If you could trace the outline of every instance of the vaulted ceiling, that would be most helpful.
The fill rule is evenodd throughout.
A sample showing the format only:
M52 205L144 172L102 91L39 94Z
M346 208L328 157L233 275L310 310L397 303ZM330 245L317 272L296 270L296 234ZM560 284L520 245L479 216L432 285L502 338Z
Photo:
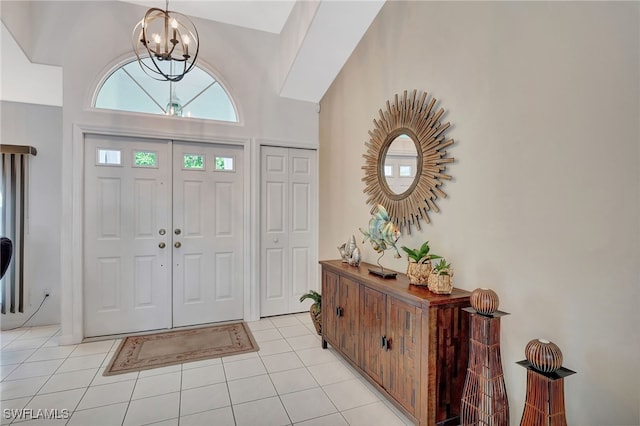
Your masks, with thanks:
M170 0L169 5L169 10L175 10L186 15L263 31L280 34L296 2L295 0L268 1L216 1ZM149 7L165 8L165 0L118 0Z
M279 94L284 97L318 103L356 46L383 5L385 0L356 1L336 0L276 0L221 1L203 0L196 1L182 0L170 0L169 10L177 10L186 15L280 35L282 48L278 60L281 64ZM164 9L166 0L117 0L149 7L156 7ZM19 39L18 44L25 46ZM17 32L11 31L15 37Z

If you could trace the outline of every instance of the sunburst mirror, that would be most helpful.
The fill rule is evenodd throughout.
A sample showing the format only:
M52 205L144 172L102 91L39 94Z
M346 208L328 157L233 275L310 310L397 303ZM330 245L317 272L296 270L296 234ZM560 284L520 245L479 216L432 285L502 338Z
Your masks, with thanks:
M368 197L366 203L372 206L372 214L378 204L383 205L395 223L404 231L411 234L411 225L420 229L420 220L430 223L429 212L439 212L436 201L447 196L441 188L444 180L450 180L451 176L445 173L447 164L454 161L454 157L448 157L445 149L454 143L453 139L447 139L445 132L450 126L449 122L442 124L440 120L444 113L444 108L435 108L437 101L426 93L415 90L410 95L405 90L402 96L396 94L393 103L386 101L386 110L379 110L380 119L373 119L374 128L369 132L370 140L366 143L367 151L363 156L365 160L363 180L365 184L364 192Z

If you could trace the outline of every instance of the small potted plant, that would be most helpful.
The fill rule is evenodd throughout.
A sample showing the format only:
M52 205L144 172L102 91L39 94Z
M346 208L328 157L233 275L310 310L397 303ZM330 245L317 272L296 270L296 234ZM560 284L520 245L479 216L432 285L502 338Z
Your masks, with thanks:
M321 335L321 302L322 298L321 294L314 290L308 290L310 291L304 294L300 297L300 303L307 299L311 299L314 303L310 307L310 315L313 323L318 335Z
M423 243L420 249L411 249L404 246L401 247L407 254L408 261L407 274L410 284L427 286L429 275L432 269L431 259L440 259L441 256L428 253L430 252L429 241Z
M447 263L445 259L441 259L439 263L434 266L428 278L428 286L429 290L437 294L451 294L453 287L453 270L450 263Z

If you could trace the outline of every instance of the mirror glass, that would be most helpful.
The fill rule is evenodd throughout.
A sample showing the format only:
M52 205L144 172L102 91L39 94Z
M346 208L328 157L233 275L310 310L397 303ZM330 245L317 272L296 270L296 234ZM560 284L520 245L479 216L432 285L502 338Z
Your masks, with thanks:
M384 162L384 177L387 185L394 194L399 195L407 191L411 186L416 178L417 163L418 159L416 145L412 139L407 134L401 134L392 141L385 155Z

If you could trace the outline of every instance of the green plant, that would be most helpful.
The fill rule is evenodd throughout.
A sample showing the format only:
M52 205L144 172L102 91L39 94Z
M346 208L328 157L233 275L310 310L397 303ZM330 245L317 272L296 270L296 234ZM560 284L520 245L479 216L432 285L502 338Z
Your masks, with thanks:
M322 325L321 304L322 298L321 294L314 290L310 290L299 298L301 303L306 299L311 299L314 303L311 305L309 310L312 321L318 335L322 335Z
M311 299L314 303L315 306L316 304L319 311L321 307L321 302L322 298L321 294L314 290L308 290L310 291L304 294L300 297L300 302L302 302L307 299Z
M405 246L400 247L407 253L409 260L418 263L426 263L433 259L439 259L443 257L435 254L429 254L430 248L427 240L419 249L410 249Z
M445 259L441 258L440 262L434 266L433 270L439 275L449 275L449 270L451 266L449 262L448 264Z

